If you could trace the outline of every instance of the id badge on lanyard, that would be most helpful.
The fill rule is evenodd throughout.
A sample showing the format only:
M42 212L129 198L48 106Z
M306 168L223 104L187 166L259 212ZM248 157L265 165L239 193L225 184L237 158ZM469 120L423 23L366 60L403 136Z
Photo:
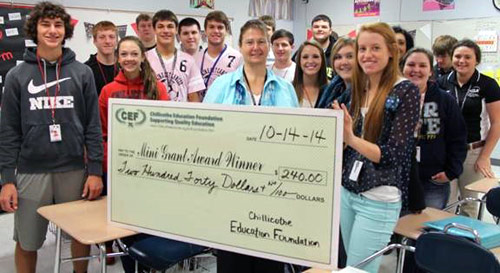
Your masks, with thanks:
M51 142L58 142L62 141L62 137L60 124L51 124L53 125L49 125L49 129L50 139Z
M57 62L58 64L56 67L56 84L54 96L50 96L49 89L46 82L46 76L44 71L41 65L40 57L37 50L37 62L39 70L41 74L41 77L44 83L46 94L49 100L51 115L52 123L49 127L49 134L50 142L58 142L62 141L62 137L61 128L60 124L56 123L55 115L57 102L57 97L59 93L60 89L59 82L59 76L61 73L61 65L62 59L60 56Z
M360 173L363 166L363 162L359 160L356 160L354 163L353 167L351 170L349 177L349 179L353 181L357 181Z

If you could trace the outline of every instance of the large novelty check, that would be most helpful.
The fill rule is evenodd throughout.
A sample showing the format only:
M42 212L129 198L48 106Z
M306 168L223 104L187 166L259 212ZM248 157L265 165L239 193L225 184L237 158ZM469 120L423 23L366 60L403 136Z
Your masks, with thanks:
M235 252L293 263L325 268L335 268L337 263L342 140L342 115L341 111L282 108L248 107L114 99L110 100L108 132L108 186L110 190L108 209L108 217L112 223L134 230Z

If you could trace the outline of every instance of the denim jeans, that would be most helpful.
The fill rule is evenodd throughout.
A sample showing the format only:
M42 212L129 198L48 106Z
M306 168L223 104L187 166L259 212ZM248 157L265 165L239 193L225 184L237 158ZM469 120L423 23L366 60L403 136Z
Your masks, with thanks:
M340 218L342 235L347 254L347 266L354 265L370 255L386 246L389 241L399 217L401 206L401 201L392 203L372 200L360 195L351 192L342 187L341 192L341 216ZM368 264L362 269L371 273L377 273L382 259L379 257Z
M449 198L450 192L450 182L442 183L437 182L430 180L423 181L422 185L424 190L425 200L426 207L430 207L442 210L446 207Z

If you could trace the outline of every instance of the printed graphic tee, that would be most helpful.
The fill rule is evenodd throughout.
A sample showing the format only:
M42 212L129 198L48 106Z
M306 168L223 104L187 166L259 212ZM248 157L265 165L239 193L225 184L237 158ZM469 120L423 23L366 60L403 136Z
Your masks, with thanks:
M195 63L193 57L188 54L178 50L176 52L173 56L168 59L163 57L159 58L159 54L155 47L155 49L147 51L146 56L151 65L151 66L155 73L158 80L164 84L172 101L187 102L188 100L188 94L203 91L206 89L198 67Z

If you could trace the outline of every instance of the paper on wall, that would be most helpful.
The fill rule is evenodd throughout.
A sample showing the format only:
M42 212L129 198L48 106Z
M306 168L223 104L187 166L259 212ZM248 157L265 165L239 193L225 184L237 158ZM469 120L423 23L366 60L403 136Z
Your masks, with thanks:
M7 37L15 36L19 35L18 29L16 28L8 28L10 29L5 29L5 33Z
M10 21L21 20L22 20L21 15L22 14L18 12L16 13L9 13L8 16Z

